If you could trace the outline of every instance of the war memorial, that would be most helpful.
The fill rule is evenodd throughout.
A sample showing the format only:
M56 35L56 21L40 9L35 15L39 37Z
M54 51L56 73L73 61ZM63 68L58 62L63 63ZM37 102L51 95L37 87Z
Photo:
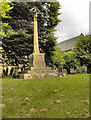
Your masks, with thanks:
M42 13L40 11L36 6L34 7L29 11L33 12L34 16L34 48L33 52L29 57L29 66L31 66L30 68L26 69L23 71L19 73L19 78L30 79L30 78L43 77L47 77L51 76L55 77L59 75L58 74L56 70L52 70L51 67L46 67L45 58L45 53L40 53L38 39L38 32L37 19L37 15Z

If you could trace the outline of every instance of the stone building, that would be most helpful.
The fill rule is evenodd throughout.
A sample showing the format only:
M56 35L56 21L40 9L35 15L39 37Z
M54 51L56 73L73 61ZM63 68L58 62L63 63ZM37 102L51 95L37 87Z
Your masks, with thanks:
M58 47L60 47L63 52L65 51L69 51L74 48L74 45L76 42L80 37L80 35L75 37L74 37L59 43L58 42Z

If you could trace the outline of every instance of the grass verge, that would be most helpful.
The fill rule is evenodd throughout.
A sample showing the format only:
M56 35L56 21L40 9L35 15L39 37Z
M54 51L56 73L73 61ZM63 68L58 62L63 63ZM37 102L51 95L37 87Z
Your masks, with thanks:
M35 79L29 79L27 80L21 79L3 78L2 81L2 101L5 106L2 108L3 114L2 113L3 118L87 118L89 115L89 75L87 74L76 74L74 75L67 75L66 77L60 78L45 78L39 79L41 78Z

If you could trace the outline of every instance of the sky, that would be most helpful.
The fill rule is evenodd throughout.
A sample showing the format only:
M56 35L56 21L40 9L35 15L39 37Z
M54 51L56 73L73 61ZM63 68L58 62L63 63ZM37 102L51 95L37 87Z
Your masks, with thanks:
M89 34L89 3L91 0L59 0L61 6L61 10L60 8L59 12L63 13L58 17L63 21L59 23L56 28L56 37L58 37L57 41L58 43L71 38L77 36L79 36L82 32L85 36L88 32Z

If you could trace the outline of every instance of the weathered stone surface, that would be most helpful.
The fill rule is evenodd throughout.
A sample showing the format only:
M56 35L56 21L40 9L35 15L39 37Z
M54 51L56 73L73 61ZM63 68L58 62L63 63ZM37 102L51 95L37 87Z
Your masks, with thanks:
M87 67L82 66L81 69L81 73L83 74L87 74Z
M40 69L38 68L42 68L45 67L45 58L44 53L33 53L33 54L29 56L29 64L31 64L31 67L35 67L33 68L32 69L36 68Z
M76 69L74 69L70 68L70 73L74 74L75 72L76 74Z
M45 70L47 71L41 70L40 69L36 71L34 70L27 71L25 74L24 72L22 73L23 72L19 73L19 78L28 79L37 78L50 77L58 77L58 73L52 70L49 71Z

